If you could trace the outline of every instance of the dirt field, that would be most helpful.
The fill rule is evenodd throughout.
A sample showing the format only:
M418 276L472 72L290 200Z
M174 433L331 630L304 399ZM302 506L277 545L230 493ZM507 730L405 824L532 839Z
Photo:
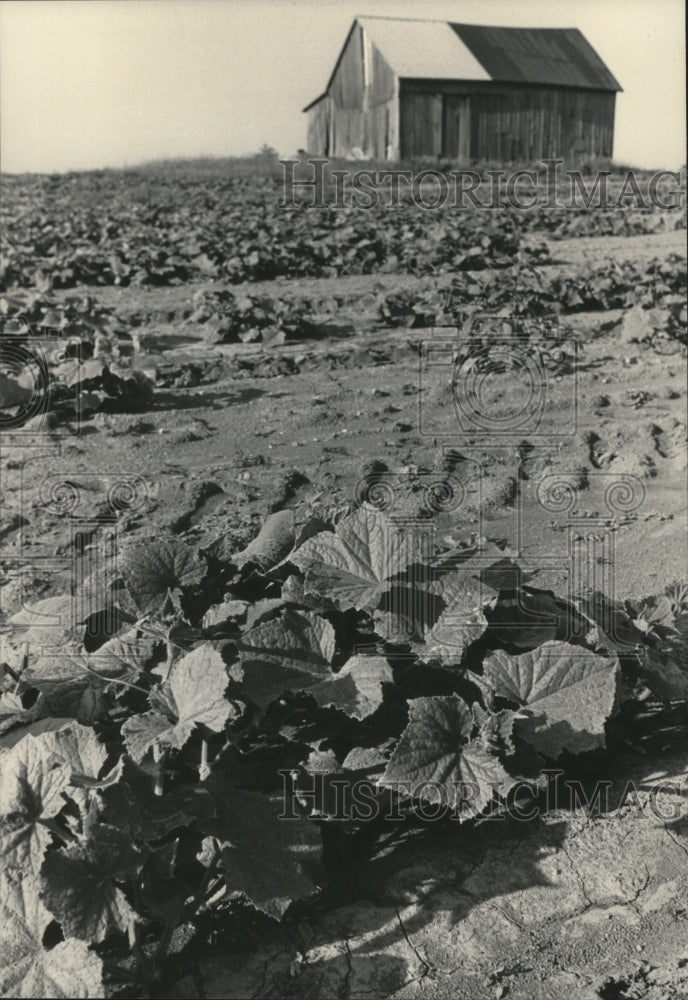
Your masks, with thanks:
M195 285L160 290L102 289L98 299L119 313L171 318L143 329L143 365L170 369L182 384L158 391L145 414L98 414L85 422L77 441L58 428L52 435L56 454L32 464L32 472L80 475L134 473L151 478L155 495L126 529L132 534L183 523L185 535L206 545L222 531L237 547L248 542L269 512L286 506L337 505L353 498L353 485L371 460L382 460L391 471L413 467L439 469L445 449L460 448L480 465L486 499L474 481L463 509L457 509L438 530L482 534L517 551L539 586L560 591L567 578L567 556L561 540L567 512L544 516L532 486L534 470L576 474L582 470L587 479L576 505L582 516L604 517L603 493L611 475L629 473L642 483L645 498L616 534L615 579L618 597L639 599L684 576L688 553L686 533L686 362L682 351L664 355L641 343L622 343L616 326L621 310L562 316L563 346L576 361L563 375L543 367L546 398L527 459L520 447L528 432L481 435L474 446L463 432L453 408L449 373L423 371L426 346L453 336L444 329L368 329L357 311L357 300L381 286L388 292L413 285L413 278L376 275L257 283L230 287L237 296L248 291L282 297L344 295L352 301L319 335L268 348L253 344L208 345L185 315L191 313ZM686 253L683 230L650 237L580 239L550 243L555 271L601 259L642 264L652 257ZM524 372L500 379L490 403L510 413L526 389ZM20 470L6 470L4 492L8 511L16 502ZM501 502L499 486L516 479L519 490ZM40 509L30 516L44 538L53 526L40 521ZM188 371L201 372L199 385L183 387ZM59 555L71 542L58 536L55 551Z
M192 279L170 287L75 286L52 291L57 303L85 293L129 326L135 363L154 383L146 405L96 408L96 412L8 431L2 457L3 616L74 587L76 533L82 532L97 552L108 483L136 478L145 485L117 521L117 540L130 545L171 533L201 551L237 553L253 539L269 514L291 508L299 525L313 513L345 509L374 470L398 485L440 472L453 478L459 499L433 523L434 536L448 546L472 546L518 562L530 586L567 597L586 587L637 604L687 576L686 347L677 340L662 348L634 333L630 306L560 312L557 344L541 354L531 352L480 380L469 365L459 377L446 355L471 333L443 321L434 325L381 323L378 302L417 289L450 289L453 273L435 275L387 273L287 277L238 283ZM611 781L612 803L604 816L589 816L582 808L556 808L525 824L510 820L415 831L396 849L353 867L309 912L291 911L282 922L229 918L227 938L196 953L182 950L166 981L167 995L183 997L502 998L517 1000L679 1000L688 996L688 828L684 809L673 821L651 809L653 784L663 779L686 792L688 775L686 704L658 704L629 739L612 738L608 749L566 760L567 776ZM642 272L652 260L686 262L685 229L630 235L551 239L547 232L529 231L525 243L549 250L535 268L548 279L628 262ZM199 293L208 290L289 301L337 301L337 309L276 340L215 341L195 315ZM62 482L74 483L80 502L66 516L55 500ZM476 392L471 407L457 410L457 387ZM478 272L483 281L505 274L488 267ZM625 792L630 782L639 792L634 803ZM444 364L431 363L444 344Z

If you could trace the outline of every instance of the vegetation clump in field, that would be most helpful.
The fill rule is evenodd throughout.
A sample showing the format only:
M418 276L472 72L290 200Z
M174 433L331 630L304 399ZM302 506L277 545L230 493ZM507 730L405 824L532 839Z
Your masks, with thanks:
M45 629L44 621L70 622L71 596L50 597L12 616L0 705L2 901L2 991L24 995L98 995L131 984L140 992L165 975L166 962L233 906L249 905L279 920L296 900L308 900L337 875L331 849L364 858L426 808L443 808L462 823L508 807L511 790L529 780L536 795L545 764L602 747L611 728L627 725L641 700L688 701L686 586L677 585L636 605L592 593L571 601L524 584L517 566L505 557L474 562L475 546L428 547L373 503L365 503L329 522L319 516L296 527L291 510L273 514L248 548L222 560L170 536L123 549L85 619ZM329 870L322 858L323 837L329 849Z

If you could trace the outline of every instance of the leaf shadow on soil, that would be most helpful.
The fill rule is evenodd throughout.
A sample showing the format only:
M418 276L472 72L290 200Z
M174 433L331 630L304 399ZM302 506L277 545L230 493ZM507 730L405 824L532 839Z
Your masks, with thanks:
M556 796L543 790L532 802L541 813L527 822L510 817L460 825L450 819L411 830L381 856L342 855L339 865L330 858L330 886L316 900L294 905L280 925L257 914L260 928L250 941L207 953L201 960L208 996L309 997L335 995L387 996L414 980L433 975L433 969L415 943L428 934L427 928L456 928L478 907L487 904L509 919L509 903L499 905L499 899L532 888L554 888L539 862L565 851L574 812L581 819L581 801L593 802L599 782L608 782L608 794L597 814L608 819L629 803L628 787L648 794L662 779L681 781L685 797L687 782L686 732L678 726L670 749L657 745L645 752L616 747L562 759L552 768L559 771ZM671 821L653 820L688 853L688 821L683 807L681 816Z
M520 823L508 819L472 826L449 821L415 831L382 858L347 858L323 895L314 901L295 905L280 925L256 913L254 929L201 954L187 953L187 960L201 963L207 996L246 996L303 998L342 995L390 995L409 982L427 974L430 967L412 944L413 936L434 921L451 928L461 923L475 906L506 894L550 884L537 863L562 845L568 828L565 821L547 824L546 836L538 835L531 823ZM483 873L468 885L470 878L491 854L508 859L487 876ZM309 959L294 972L293 960L310 950ZM512 863L511 854L518 853L518 863ZM261 982L259 993L255 993L257 976Z
M157 391L153 405L149 409L149 413L164 410L182 410L203 409L222 410L228 407L244 404L265 395L265 390L249 387L223 392L207 392L187 396L171 392Z
M604 357L586 360L577 359L575 365L575 371L578 373L597 370L603 368L607 368L615 359L608 355ZM574 368L570 367L568 371L562 371L561 374L573 374Z

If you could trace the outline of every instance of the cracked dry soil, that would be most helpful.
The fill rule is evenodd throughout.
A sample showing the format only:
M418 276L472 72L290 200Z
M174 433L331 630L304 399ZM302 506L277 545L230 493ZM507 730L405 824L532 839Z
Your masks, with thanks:
M425 833L422 840L410 840L392 855L372 863L365 876L365 901L334 906L317 917L289 921L253 949L203 962L175 987L177 997L346 998L437 998L535 1000L616 1000L683 1000L688 994L688 823L665 818L677 813L688 782L685 753L617 757L606 776L610 782L609 811L597 816L581 809L545 812L528 822L488 821L471 833L460 829ZM665 792L653 800L651 788L664 781Z

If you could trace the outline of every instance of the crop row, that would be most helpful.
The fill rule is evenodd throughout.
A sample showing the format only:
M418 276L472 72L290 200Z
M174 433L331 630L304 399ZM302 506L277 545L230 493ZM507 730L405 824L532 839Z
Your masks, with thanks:
M103 285L173 285L193 280L256 281L282 277L310 277L381 273L433 274L509 266L530 252L524 237L536 233L555 238L589 235L635 235L685 225L683 213L626 209L571 211L540 206L532 209L428 209L407 200L394 210L382 203L371 209L350 207L311 208L299 203L284 207L279 181L238 179L152 185L133 172L58 177L14 178L4 180L3 232L0 260L0 282L7 288L35 287L44 290Z
M594 267L563 273L523 265L501 272L457 273L440 281L429 279L410 289L386 291L372 289L368 294L317 296L276 296L261 294L235 294L231 289L214 286L198 289L179 317L190 333L211 342L254 341L275 342L312 336L324 325L358 325L362 322L393 328L426 327L458 323L466 312L483 312L527 318L640 307L652 313L654 325L663 325L673 340L686 341L686 275L683 260L674 254L663 261L656 259L646 264L606 262ZM91 296L71 295L59 301L53 295L19 290L0 300L0 316L6 336L53 335L65 341L79 341L81 355L92 356L94 346L144 337L150 319L145 313L124 316L96 302Z

